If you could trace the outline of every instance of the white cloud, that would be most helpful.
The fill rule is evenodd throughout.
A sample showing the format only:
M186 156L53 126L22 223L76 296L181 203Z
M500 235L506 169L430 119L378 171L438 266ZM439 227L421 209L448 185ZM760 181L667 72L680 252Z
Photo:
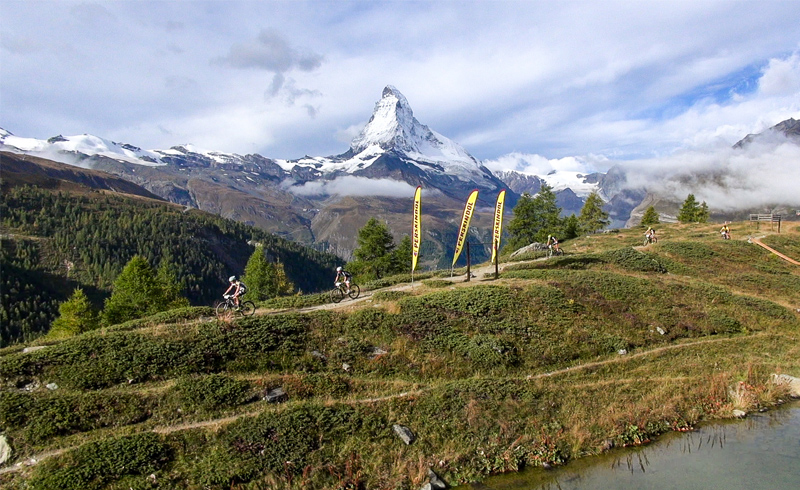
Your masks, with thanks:
M236 68L254 68L267 70L276 73L283 73L293 69L298 69L302 71L311 71L321 67L323 56L309 52L303 53L290 46L286 39L277 31L270 29L264 29L256 39L246 42L233 44L226 56L215 58L214 61Z
M481 163L492 171L513 170L524 174L542 176L555 172L575 172L583 174L588 174L607 169L609 165L607 159L591 155L584 157L566 157L558 159L549 159L541 155L533 154L512 153L493 160L486 160Z
M355 130L365 125L384 85L393 84L408 98L420 122L458 142L479 159L497 160L511 152L542 156L549 161L594 154L621 160L668 154L677 149L732 142L798 112L798 58L800 14L795 2L717 1L685 2L465 2L164 2L144 1L91 2L65 1L66 9L54 9L51 2L1 2L3 75L0 81L3 104L2 125L21 135L36 137L87 132L149 148L164 148L187 141L238 153L256 151L274 159L345 152ZM736 75L749 69L761 78L754 91L736 90ZM715 97L703 92L711 86L730 95Z
M800 180L800 146L783 138L770 139L763 143L754 143L742 150L728 148L709 151L699 151L695 150L680 152L665 158L627 162L628 186L633 187L646 187L663 196L681 203L690 192L700 201L706 201L712 209L723 211L758 209L769 209L776 205L800 205L800 194L797 189L797 184Z
M787 59L771 59L768 65L765 69L763 75L759 81L759 91L766 96L796 96L800 91L800 56L795 53Z
M416 188L406 183L389 179L372 179L354 176L346 176L328 181L318 181L308 182L302 185L293 185L293 181L284 181L282 187L295 195L306 196L335 195L344 196L413 197Z

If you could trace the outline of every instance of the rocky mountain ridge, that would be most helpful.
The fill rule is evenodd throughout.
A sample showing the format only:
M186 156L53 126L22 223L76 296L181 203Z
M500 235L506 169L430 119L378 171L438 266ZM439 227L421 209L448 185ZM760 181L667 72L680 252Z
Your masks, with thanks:
M586 195L595 190L606 200L613 227L632 225L631 214L648 194L648 189L631 187L627 181L627 170L620 166L612 167L608 172L583 175L575 172L554 172L541 176L509 171L493 173L458 144L422 124L416 119L406 98L394 86L385 87L369 121L343 154L325 157L305 157L295 160L273 159L256 154L243 155L205 150L193 145L178 145L166 150L144 150L131 144L115 142L91 135L57 136L44 140L18 137L0 128L0 149L44 157L82 167L105 171L141 186L156 195L173 202L207 211L250 224L281 236L350 258L358 229L370 217L346 205L359 205L386 220L397 239L410 232L410 204L414 187L421 185L425 191L423 215L435 209L444 214L435 217L437 229L431 248L444 257L452 246L438 241L446 240L450 227L457 227L464 200L472 189L479 189L479 206L490 207L501 189L509 189L506 208L509 214L518 195L524 192L536 194L544 181L553 187L564 214L579 213ZM792 118L772 128L771 132L796 136L800 124ZM741 147L763 137L749 134L736 147ZM480 218L473 220L473 227L481 227ZM476 228L477 236L485 231ZM476 242L479 249L487 248Z

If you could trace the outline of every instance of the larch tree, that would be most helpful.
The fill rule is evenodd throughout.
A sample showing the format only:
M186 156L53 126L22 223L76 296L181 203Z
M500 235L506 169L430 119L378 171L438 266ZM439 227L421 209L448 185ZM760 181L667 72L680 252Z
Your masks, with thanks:
M353 253L355 259L349 266L353 273L362 275L366 278L380 278L392 270L392 254L395 247L392 235L386 223L373 217L358 231L357 246Z
M562 232L563 221L560 217L561 209L557 204L555 194L549 185L543 183L539 192L534 196L524 193L513 209L514 216L507 226L510 237L506 245L514 250L534 242L545 242L549 234L556 234Z
M59 306L59 317L52 323L50 331L48 335L52 338L62 338L72 336L95 329L99 327L99 319L97 313L93 308L87 296L81 288L76 288L70 298Z
M648 207L643 215L641 222L641 225L648 226L660 223L660 216L652 205Z
M259 301L276 297L278 294L277 276L275 268L268 260L266 256L262 245L257 245L254 252L251 255L245 267L245 271L242 280L246 285L248 289L246 295L248 299Z
M689 194L683 204L678 215L678 221L682 223L704 223L708 221L710 214L708 206L704 200L702 204L698 204L694 194Z
M128 262L114 282L112 296L106 300L102 316L105 324L111 325L138 318L167 309L167 302L164 296L162 286L158 281L155 272L144 257L136 255Z
M587 198L582 208L578 219L581 232L588 234L593 234L601 230L610 224L609 218L609 214L603 210L604 202L597 192L593 191Z
M411 269L413 248L411 238L409 235L404 235L399 244L393 252L392 267L391 273L409 273Z

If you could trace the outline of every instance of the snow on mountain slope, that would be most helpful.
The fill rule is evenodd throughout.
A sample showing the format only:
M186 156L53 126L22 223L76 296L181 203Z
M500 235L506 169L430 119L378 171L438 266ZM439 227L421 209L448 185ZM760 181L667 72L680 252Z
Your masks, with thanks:
M586 175L578 172L557 170L554 170L546 175L539 177L552 187L555 192L569 188L578 196L584 198L595 191L599 191L599 183L594 183L586 182Z
M3 129L0 135L0 148L46 157L55 160L70 164L74 163L74 155L79 154L90 156L97 155L131 163L152 166L165 165L157 152L144 150L134 146L122 143L118 143L95 136L86 134L66 137L59 135L46 140L18 137Z
M341 172L352 173L367 167L384 154L392 153L411 165L415 165L427 173L450 175L462 181L480 184L492 185L491 179L483 166L463 148L451 140L431 130L416 119L406 98L394 87L390 85L384 88L381 99L376 103L372 116L367 124L358 136L354 138L349 151L339 156L325 158L321 157L276 161L281 167L288 171L296 165L313 167L323 173Z

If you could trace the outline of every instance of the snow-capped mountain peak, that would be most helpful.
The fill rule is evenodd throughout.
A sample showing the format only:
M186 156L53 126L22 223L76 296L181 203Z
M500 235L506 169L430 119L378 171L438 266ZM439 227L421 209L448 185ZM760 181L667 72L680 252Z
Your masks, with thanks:
M5 130L0 130L0 148L36 155L45 156L58 161L71 164L75 162L74 155L95 156L102 156L125 162L151 166L164 164L157 152L145 150L129 144L115 142L95 136L87 134L68 136L57 135L46 140L41 140L33 138L18 137Z
M390 150L413 159L434 163L455 163L468 166L478 170L480 166L479 162L455 142L431 130L416 119L406 98L395 87L388 85L383 90L381 99L377 102L371 118L363 130L351 143L351 154L356 155Z
M414 151L418 140L425 137L430 131L427 127L420 124L414 117L413 112L406 98L395 87L388 85L383 90L381 99L377 102L371 118L363 130L351 143L352 154L358 154L374 145L384 150L395 149L403 151Z

